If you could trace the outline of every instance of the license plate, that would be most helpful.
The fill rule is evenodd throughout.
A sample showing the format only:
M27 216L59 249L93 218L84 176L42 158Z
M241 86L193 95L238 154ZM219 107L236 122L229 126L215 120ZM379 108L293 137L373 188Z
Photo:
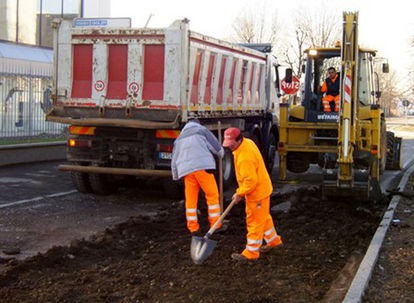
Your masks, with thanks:
M172 158L172 153L164 152L159 152L159 158L162 159L167 160L171 160Z

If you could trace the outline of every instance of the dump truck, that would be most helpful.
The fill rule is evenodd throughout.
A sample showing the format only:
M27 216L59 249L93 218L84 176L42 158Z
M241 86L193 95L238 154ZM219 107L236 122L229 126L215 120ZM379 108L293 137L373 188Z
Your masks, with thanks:
M274 165L278 139L278 118L280 90L280 81L277 61L271 53L271 46L266 44L238 45L190 31L188 20L177 20L166 28L133 28L112 19L106 22L101 20L73 21L54 20L54 68L53 107L45 120L68 124L70 128L67 149L68 165L61 165L59 169L71 172L74 186L81 192L93 192L99 194L108 194L115 190L114 179L123 176L135 176L162 177L166 188L171 189L170 164L174 140L179 135L180 130L189 119L196 118L217 135L219 121L223 130L228 127L239 127L246 136L252 138L261 149L270 172ZM225 186L230 183L234 174L232 155L228 150L223 160L223 177Z
M286 104L280 104L280 133L278 145L280 163L279 176L280 181L288 181L287 171L299 174L307 172L311 164L318 164L322 169L322 192L324 196L354 196L377 200L381 193L379 182L380 174L386 169L401 169L401 138L396 137L392 132L387 131L385 117L379 103L378 78L375 67L375 59L376 51L362 48L358 44L358 12L345 12L343 16L343 35L340 47L324 48L310 48L305 51L306 57L303 100L301 105L291 108ZM320 88L329 67L335 67L339 72L339 109L332 106L323 108L323 96ZM389 68L387 63L382 63L382 71L387 72Z

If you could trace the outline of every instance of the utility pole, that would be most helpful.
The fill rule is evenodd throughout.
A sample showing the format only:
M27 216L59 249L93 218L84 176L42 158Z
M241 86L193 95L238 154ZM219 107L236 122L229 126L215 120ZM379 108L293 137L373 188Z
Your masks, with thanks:
M84 16L84 0L80 0L80 11L79 9L80 13L80 18L83 18Z
M40 5L39 22L39 26L38 28L39 32L38 41L38 45L41 46L42 44L42 12L43 0L40 0Z
M20 42L19 41L19 0L17 0L16 5L16 43Z

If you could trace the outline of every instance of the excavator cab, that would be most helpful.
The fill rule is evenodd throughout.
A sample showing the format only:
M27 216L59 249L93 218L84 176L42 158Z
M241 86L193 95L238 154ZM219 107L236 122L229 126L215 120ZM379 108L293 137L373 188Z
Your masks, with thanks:
M304 96L302 104L305 110L304 115L304 121L309 122L337 122L339 112L334 110L334 102L330 102L331 107L331 111L324 111L322 103L323 94L321 91L322 84L327 77L328 79L328 71L329 67L334 67L339 75L339 84L341 79L340 75L341 57L341 48L325 49L314 49L309 49L305 52L307 56L305 74L305 85Z

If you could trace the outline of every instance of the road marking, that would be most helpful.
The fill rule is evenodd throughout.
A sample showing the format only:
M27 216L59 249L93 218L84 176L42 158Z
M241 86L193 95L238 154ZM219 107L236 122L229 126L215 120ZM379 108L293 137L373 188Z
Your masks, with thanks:
M62 196L71 194L77 192L77 190L70 190L72 191L63 192L36 197L29 199L21 200L5 204L1 204L0 207L1 208L18 205L26 203L38 201L42 200L46 198L50 198Z

